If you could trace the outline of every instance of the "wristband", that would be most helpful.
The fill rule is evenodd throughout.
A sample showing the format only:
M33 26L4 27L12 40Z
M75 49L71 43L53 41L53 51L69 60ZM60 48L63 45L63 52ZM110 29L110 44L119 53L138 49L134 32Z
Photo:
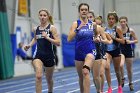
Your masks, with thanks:
M75 31L76 33L80 30L76 28Z

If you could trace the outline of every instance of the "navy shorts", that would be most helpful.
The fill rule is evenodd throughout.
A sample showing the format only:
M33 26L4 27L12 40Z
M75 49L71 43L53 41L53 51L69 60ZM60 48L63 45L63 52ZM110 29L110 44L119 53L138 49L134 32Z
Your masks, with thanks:
M105 59L106 60L107 59L105 54L98 53L95 58L95 60L101 59Z
M105 51L113 57L111 58L118 57L119 57L121 53L120 48L118 48L112 51Z
M46 56L38 54L36 54L34 59L32 60L36 59L40 59L43 63L43 65L46 67L52 67L56 64L55 63L54 57L50 58L49 56L49 58Z
M134 50L121 50L121 52L125 57L126 58L133 58L134 56Z

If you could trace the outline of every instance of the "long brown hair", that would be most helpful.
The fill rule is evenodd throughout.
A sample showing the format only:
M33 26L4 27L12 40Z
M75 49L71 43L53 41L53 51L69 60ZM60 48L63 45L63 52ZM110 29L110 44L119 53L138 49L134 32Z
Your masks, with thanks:
M80 12L80 9L82 5L84 5L88 7L88 12L89 10L89 5L86 3L81 3L78 7L78 12Z
M114 16L116 21L116 23L117 23L119 19L116 12L114 10L113 12L109 12L107 16L107 20L110 16Z
M125 19L126 21L127 22L128 22L128 18L125 16L121 16L119 19L119 23L121 19ZM128 27L128 24L125 25Z

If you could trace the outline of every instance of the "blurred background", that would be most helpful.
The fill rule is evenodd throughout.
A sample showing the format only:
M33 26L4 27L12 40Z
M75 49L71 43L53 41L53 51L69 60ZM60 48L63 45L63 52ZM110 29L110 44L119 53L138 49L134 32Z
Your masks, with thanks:
M43 8L44 8L48 9L53 17L54 21L54 23L61 38L61 46L57 48L58 61L58 65L55 67L58 69L63 69L69 67L73 67L74 65L74 40L70 43L67 42L67 35L69 31L71 25L73 21L77 20L78 16L78 10L77 8L80 3L84 2L89 4L90 6L90 10L94 11L95 15L100 15L104 18L103 19L105 25L107 21L107 13L110 11L116 11L119 17L120 16L127 16L128 18L128 22L129 26L133 28L138 38L138 40L140 40L140 36L139 38L140 32L140 10L139 8L140 4L140 0L0 0L0 79L5 79L13 77L31 74L33 74L33 69L31 65L31 60L23 60L17 57L17 50L19 46L17 45L22 41L24 45L28 44L31 40L33 36L32 28L35 26L39 25L38 15L38 11ZM135 57L136 59L140 57L140 43L138 43L135 47ZM29 56L32 56L34 52L35 48L35 46L33 46L30 50L26 52Z

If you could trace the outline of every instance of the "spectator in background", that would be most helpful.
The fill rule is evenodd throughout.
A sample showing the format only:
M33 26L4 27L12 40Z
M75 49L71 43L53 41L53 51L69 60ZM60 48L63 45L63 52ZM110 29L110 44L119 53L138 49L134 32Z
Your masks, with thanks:
M21 41L18 45L17 54L17 56L22 58L24 60L32 60L33 58L32 57L27 55L27 54L23 49L23 43Z

